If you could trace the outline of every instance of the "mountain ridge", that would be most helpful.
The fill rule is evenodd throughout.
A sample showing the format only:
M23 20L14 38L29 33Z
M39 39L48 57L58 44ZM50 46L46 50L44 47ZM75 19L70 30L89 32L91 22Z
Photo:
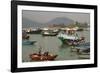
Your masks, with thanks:
M38 23L40 22L30 20L26 18L22 18L22 25L23 23L22 27L24 28L35 27L45 27L56 24L60 25L61 24L68 25L69 24L73 24L74 22L74 21L68 18L62 17L57 17L53 19L43 24L44 23Z

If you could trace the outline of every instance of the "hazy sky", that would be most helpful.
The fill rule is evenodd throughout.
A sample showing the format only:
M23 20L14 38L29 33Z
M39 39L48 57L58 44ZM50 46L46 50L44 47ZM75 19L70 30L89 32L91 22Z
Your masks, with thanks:
M82 22L82 23L85 22L90 23L90 14L88 13L77 13L73 12L75 13L69 12L60 12L48 11L50 12L46 11L41 11L27 10L23 10L22 13L23 18L26 18L30 20L39 22L40 23L45 23L52 20L53 19L58 17L62 17L71 19L75 21Z

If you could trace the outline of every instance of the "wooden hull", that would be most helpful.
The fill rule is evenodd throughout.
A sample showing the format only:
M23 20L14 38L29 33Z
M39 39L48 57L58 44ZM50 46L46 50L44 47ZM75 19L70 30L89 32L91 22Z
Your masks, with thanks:
M41 55L37 54L31 54L30 57L32 61L51 61L56 60L54 59L58 56L56 55L50 55L46 56L42 54Z

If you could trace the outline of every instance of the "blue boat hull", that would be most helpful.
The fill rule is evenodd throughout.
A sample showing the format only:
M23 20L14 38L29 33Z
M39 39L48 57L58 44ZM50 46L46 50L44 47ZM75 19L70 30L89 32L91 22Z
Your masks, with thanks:
M37 41L28 41L24 40L23 42L22 40L22 45L32 45Z

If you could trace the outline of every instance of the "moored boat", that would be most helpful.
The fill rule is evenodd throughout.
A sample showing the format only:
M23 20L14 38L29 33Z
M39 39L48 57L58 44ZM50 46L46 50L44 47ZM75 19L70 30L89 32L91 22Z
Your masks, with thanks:
M79 52L83 52L88 53L90 52L90 42L86 42L88 43L81 44L75 47Z
M76 34L74 35L70 34L72 35L65 33L59 33L61 34L57 34L59 35L57 36L61 41L63 44L72 45L78 45L84 42L85 37L78 37L78 35Z
M22 38L23 40L27 39L28 41L29 37L24 29L22 32Z
M55 59L57 56L58 55L48 54L46 52L43 54L39 54L35 53L30 55L31 60L34 61L51 61L55 60Z
M45 36L56 36L57 34L58 33L47 31L42 32L42 35Z
M41 49L43 48L40 48L38 53L34 53L29 55L29 56L31 59L31 61L51 61L55 60L55 58L59 55L54 55L48 52L49 51L42 53L41 54Z
M37 42L35 41L23 40L22 43L22 45L32 45Z
M40 34L42 30L38 28L33 28L35 29L27 29L26 32L28 34Z
M53 30L52 31L52 32L57 33L59 33L60 30L59 29L55 29Z

